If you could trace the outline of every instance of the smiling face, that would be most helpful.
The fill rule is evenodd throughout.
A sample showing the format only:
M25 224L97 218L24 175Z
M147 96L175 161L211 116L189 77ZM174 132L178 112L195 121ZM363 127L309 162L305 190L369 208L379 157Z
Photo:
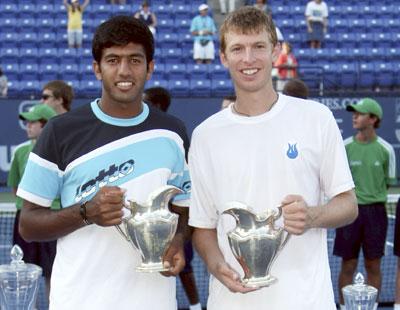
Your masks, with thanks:
M100 63L95 61L93 64L95 74L97 79L102 81L102 94L101 103L109 106L134 105L140 106L142 99L142 95L145 83L150 78L154 68L153 60L147 64L145 50L141 44L130 43L124 46L112 46L103 50Z
M230 31L225 34L226 49L220 53L221 64L228 68L236 89L247 92L255 92L272 88L271 76L272 64L276 60L279 53L279 46L273 46L269 38L270 37L265 29L252 33L238 33Z

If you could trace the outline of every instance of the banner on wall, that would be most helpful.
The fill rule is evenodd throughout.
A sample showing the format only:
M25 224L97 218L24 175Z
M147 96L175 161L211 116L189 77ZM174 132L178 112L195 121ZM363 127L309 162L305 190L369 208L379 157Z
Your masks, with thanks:
M17 146L27 140L24 124L18 118L19 113L27 110L33 105L39 103L36 101L26 100L22 101L18 100L0 100L0 114L2 118L0 125L0 185L4 186L6 184L7 174L10 168L11 160L13 152ZM178 98L173 100L169 112L182 120L185 124L190 135L195 127L205 119L219 110L222 98ZM378 97L374 97L381 105L383 109L383 119L381 126L378 130L378 135L393 145L396 152L397 160L398 176L400 176L400 102L400 98ZM351 118L351 113L346 111L346 106L358 101L360 97L325 97L321 98L311 98L327 106L333 112L344 139L354 134ZM73 107L88 103L88 99L76 99L73 104Z

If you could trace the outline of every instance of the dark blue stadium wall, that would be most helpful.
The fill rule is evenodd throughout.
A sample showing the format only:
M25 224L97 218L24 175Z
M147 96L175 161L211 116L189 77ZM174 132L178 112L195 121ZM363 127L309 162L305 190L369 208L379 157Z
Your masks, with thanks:
M18 121L18 115L20 111L24 111L36 101L0 100L0 113L1 117L0 128L0 184L4 185L6 181L7 173L9 169L12 151L20 143L26 141L26 136L22 122ZM191 134L196 125L220 109L221 98L194 98L181 98L179 99L174 99L170 109L170 113L182 119L185 123L189 134ZM396 151L398 172L400 165L400 98L375 97L381 103L384 111L384 119L377 133L393 145ZM349 104L357 101L360 97L345 97L341 98L327 97L322 98L313 98L327 106L331 109L335 116L344 138L353 134L351 119L351 114L345 111L345 107ZM76 106L87 103L87 99L76 99L73 106Z

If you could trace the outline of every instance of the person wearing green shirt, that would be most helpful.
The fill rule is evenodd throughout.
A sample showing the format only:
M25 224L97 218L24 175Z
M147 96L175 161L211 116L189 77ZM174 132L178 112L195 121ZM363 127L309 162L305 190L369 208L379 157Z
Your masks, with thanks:
M29 155L48 120L57 114L54 109L44 104L39 104L32 107L30 111L20 113L18 117L26 123L26 130L29 141L23 143L18 146L14 153L10 169L8 176L7 185L13 189L14 195L22 178ZM14 224L13 239L13 243L19 245L22 249L24 253L24 261L27 263L32 263L42 267L46 283L46 290L49 291L50 285L51 270L55 255L55 241L49 242L26 242L20 235L18 230L20 214L22 206L22 199L16 196L16 205L17 211ZM61 208L59 200L55 200L50 208L55 209Z
M370 98L363 98L355 104L348 105L346 110L353 113L352 119L353 127L357 132L355 135L344 140L346 150L350 167L354 181L359 210L358 218L351 224L337 229L333 253L343 258L338 281L341 307L344 310L341 288L353 282L353 277L357 267L359 252L362 246L368 284L380 290L382 277L380 267L381 259L384 253L388 222L385 205L387 198L387 188L396 183L396 163L394 149L389 143L377 135L376 130L379 126L383 115L382 109L378 102Z

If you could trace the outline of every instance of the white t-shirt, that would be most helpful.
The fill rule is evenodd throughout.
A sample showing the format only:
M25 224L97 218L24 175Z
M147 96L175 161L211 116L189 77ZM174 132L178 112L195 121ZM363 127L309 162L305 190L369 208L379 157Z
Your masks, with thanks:
M323 22L323 19L328 17L328 8L325 2L323 1L320 3L316 3L315 1L312 1L308 2L306 7L305 16L309 18L311 21L318 22Z
M226 233L235 227L235 220L229 215L219 216L226 208L225 203L232 201L240 201L251 207L256 213L279 206L284 197L290 194L302 195L309 206L317 206L323 199L324 195L331 198L354 187L341 135L334 118L328 108L316 102L291 97L280 94L278 101L271 111L257 117L245 117L233 114L231 107L225 109L209 118L196 128L193 134L189 157L189 164L192 182L192 191L189 222L191 226L210 229L217 228L219 245L227 262L243 276L242 269L234 257L228 243ZM302 309L313 310L335 310L335 306L327 250L326 229L311 229L301 236L292 236L272 266L271 274L279 279L277 284L246 294L233 294L215 278L211 278L209 299L207 309L212 310L228 309L232 310L253 309L284 310Z

